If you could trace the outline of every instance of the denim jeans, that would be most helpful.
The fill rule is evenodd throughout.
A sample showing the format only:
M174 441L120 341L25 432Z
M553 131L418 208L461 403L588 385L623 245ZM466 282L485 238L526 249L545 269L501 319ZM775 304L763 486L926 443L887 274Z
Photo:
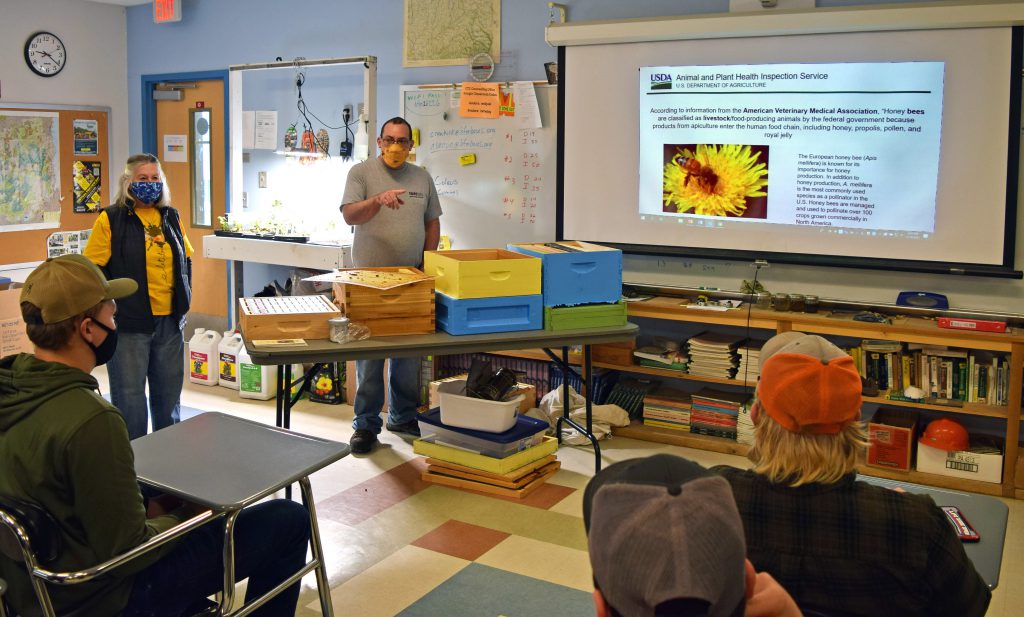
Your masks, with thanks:
M192 531L174 544L172 550L158 561L135 575L132 591L121 617L178 617L208 596L223 590L223 521L216 521ZM302 568L305 563L310 534L309 516L305 506L296 502L278 499L260 503L243 510L237 518L234 533L235 542L234 549L236 581L249 578L245 598L246 603L259 597ZM253 617L278 617L294 615L301 584L297 582L252 613Z
M376 434L381 432L383 422L380 416L384 402L384 360L361 360L356 362L357 368L357 389L354 405L353 429L368 430ZM421 358L389 358L388 399L388 422L392 424L401 424L415 420L419 399L419 377Z
M156 316L155 320L156 326L152 334L119 332L117 350L108 365L111 401L124 416L128 429L130 440L147 434L147 423L151 416L154 431L164 428L180 420L180 398L184 376L184 342L179 320L169 316ZM146 390L147 380L149 385L148 413Z

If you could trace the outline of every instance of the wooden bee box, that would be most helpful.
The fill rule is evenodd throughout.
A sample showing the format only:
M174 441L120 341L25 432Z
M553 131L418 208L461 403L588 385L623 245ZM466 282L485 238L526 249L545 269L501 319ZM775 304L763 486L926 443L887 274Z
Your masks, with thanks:
M340 315L339 309L324 296L320 295L302 296L239 298L239 323L244 337L248 340L297 338L306 339L329 339L329 319Z
M357 273L367 284L335 282L333 286L335 301L352 323L369 326L371 337L413 334L429 334L435 332L435 314L434 281L420 270L409 267L379 267L340 270L355 279ZM383 286L397 284L385 289L374 286L374 278L380 279ZM403 275L404 281L398 276Z

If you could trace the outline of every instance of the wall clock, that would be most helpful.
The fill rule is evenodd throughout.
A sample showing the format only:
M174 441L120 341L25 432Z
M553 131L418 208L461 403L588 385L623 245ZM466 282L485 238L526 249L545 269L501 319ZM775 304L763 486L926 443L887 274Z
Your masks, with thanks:
M64 68L67 58L65 47L60 38L50 32L40 31L31 35L25 44L24 54L27 65L36 74L45 77L52 77L56 75Z

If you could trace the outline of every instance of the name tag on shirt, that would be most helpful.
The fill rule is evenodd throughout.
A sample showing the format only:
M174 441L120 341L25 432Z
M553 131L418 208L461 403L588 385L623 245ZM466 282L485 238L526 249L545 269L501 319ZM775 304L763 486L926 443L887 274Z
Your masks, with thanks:
M424 193L416 191L409 191L407 194L409 197L419 199L423 199L427 196Z

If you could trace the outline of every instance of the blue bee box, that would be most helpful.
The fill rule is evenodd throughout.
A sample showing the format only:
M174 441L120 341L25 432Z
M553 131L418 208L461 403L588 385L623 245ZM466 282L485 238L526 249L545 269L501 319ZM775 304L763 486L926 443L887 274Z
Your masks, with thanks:
M551 307L598 303L615 303L620 301L622 292L622 254L620 250L584 242L564 241L557 243L510 244L507 249L527 255L538 257L542 260L542 293L544 306Z
M541 295L506 296L482 298L458 299L436 292L436 302L435 319L438 328L453 335L505 332L543 329L543 304Z

